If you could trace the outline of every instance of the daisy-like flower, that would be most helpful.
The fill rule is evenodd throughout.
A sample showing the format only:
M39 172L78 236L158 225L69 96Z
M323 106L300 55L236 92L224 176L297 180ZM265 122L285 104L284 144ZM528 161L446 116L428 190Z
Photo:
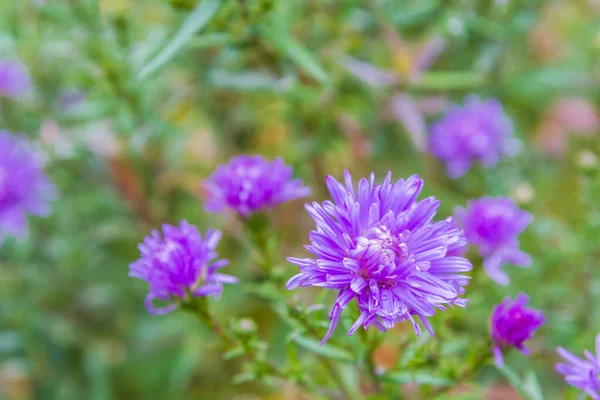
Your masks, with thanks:
M531 213L520 209L512 199L505 197L494 198L490 197L483 197L476 200L469 201L466 208L458 207L455 212L456 220L464 230L468 242L478 248L480 255L485 258L483 265L488 275L499 284L505 286L509 284L510 280L508 276L501 268L502 264L509 263L524 267L528 267L531 263L531 257L519 249L518 235L531 223L533 218Z
M499 367L503 365L503 360L502 349L515 348L525 355L529 355L529 351L523 343L532 338L534 334L545 322L545 318L541 311L526 307L529 301L529 297L524 293L520 293L513 302L509 297L495 307L491 316L490 323L490 333L494 346L493 350L496 363Z
M293 171L292 167L285 165L281 157L270 161L259 155L242 155L232 158L227 165L219 165L216 170L205 182L204 187L208 193L208 198L205 205L206 212L219 212L227 208L231 209L245 217L252 213L295 199L307 196L311 193L311 189L303 185L301 179L292 179Z
M0 59L0 97L16 98L25 94L31 88L31 80L26 66L16 61L5 59L4 60Z
M432 126L429 141L429 147L432 154L446 164L446 170L449 178L458 178L462 176L471 168L472 164L478 162L487 167L492 167L503 157L513 155L520 151L520 142L512 136L513 129L511 120L507 117L500 102L494 99L482 100L475 96L469 96L463 106L456 106L450 109L443 118Z
M221 237L221 232L217 230L208 230L203 238L196 227L185 221L181 221L179 227L166 224L162 227L163 237L155 230L138 246L141 254L141 258L130 264L129 276L144 280L149 283L149 291L145 303L150 314L157 315L168 313L177 308L179 302L186 301L187 297L214 296L219 297L223 289L223 284L234 284L238 282L236 277L215 272L228 264L228 259L215 260L219 255L215 249ZM156 308L152 302L157 299L171 303L161 308Z
M5 236L23 238L27 233L27 215L46 216L51 212L49 203L55 196L56 190L43 171L44 164L41 156L24 137L13 135L5 131L0 131L0 244Z
M583 391L594 400L600 400L600 334L596 336L596 356L587 350L584 351L584 359L578 357L561 347L557 349L558 354L564 359L565 363L557 363L555 367L557 372L563 375L567 383Z
M287 288L314 286L336 290L338 294L329 315L331 323L322 343L328 340L339 322L343 310L353 299L358 305L361 314L347 334L352 335L361 325L366 329L372 325L382 331L392 328L396 322L411 321L417 334L422 330L413 317L418 317L429 333L433 335L433 330L427 319L436 313L436 309L444 310L449 306L465 306L467 300L460 298L469 279L464 273L473 267L468 260L459 256L450 256L449 253L458 253L466 243L462 230L456 227L450 219L437 222L432 222L440 202L433 197L417 201L424 182L416 175L406 180L401 179L393 183L389 172L382 184L376 186L374 175L360 180L357 192L353 186L351 175L345 170L345 185L328 175L326 182L333 200L305 206L315 222L316 230L309 233L311 244L305 247L317 258L287 258L292 263L299 266L300 273L288 280Z

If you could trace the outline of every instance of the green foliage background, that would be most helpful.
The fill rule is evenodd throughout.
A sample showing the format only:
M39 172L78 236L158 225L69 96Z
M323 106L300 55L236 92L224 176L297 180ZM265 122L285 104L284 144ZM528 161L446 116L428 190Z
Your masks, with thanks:
M600 72L600 11L595 1L355 0L274 1L270 0L5 0L0 2L0 57L19 59L29 67L35 90L20 101L3 100L0 110L0 128L28 135L48 152L48 171L61 193L50 218L32 220L27 242L6 241L0 249L0 395L10 399L206 399L301 398L287 385L231 384L231 378L241 370L238 360L224 361L212 343L214 336L188 314L148 317L143 302L147 285L127 277L128 264L138 257L137 245L150 229L185 218L203 230L213 226L225 232L219 253L232 261L226 272L248 282L258 273L233 219L203 213L201 183L219 163L243 152L283 157L314 191L311 200L325 200L324 178L328 173L339 178L346 167L357 177L373 171L381 178L390 169L396 178L418 173L425 179L425 195L436 195L442 202L439 217L450 216L454 207L483 194L515 196L536 219L522 236L522 247L535 258L532 269L508 268L512 284L504 289L487 279L475 254L470 306L435 316L436 339L416 338L408 326L387 333L377 362L398 373L395 385L404 380L436 385L436 376L450 376L472 361L487 340L487 320L494 304L523 290L532 297L532 305L545 311L548 321L531 343L532 357L513 354L506 361L523 379L531 399L578 399L553 370L558 344L580 354L584 348L593 349L595 335L600 331L600 281L598 271L600 223L597 125L586 139L568 132L563 154L547 154L553 137L543 129L555 121L556 101L576 96L597 112ZM469 93L500 98L514 122L516 134L524 143L523 153L491 170L475 169L458 181L448 181L440 165L417 147L403 124L389 112L390 98L401 92L416 100L435 98L459 103ZM259 336L269 344L269 357L281 361L293 351L301 363L308 352L286 340L293 327L265 306L265 300L249 294L245 285L226 287L222 300L214 305L221 319L252 317L259 325ZM279 241L277 272L283 281L296 272L284 257L302 255L312 224L298 200L273 211L274 235ZM445 399L479 399L504 389L506 381L497 369L487 365L464 381L462 390L445 393ZM392 87L372 87L351 74L342 62L347 55L394 73L399 82ZM422 44L432 37L443 38L445 49L420 79L408 79ZM342 325L331 342L351 354L358 345L358 337L346 338ZM290 304L310 304L320 292L308 291L289 297ZM322 335L327 310L311 314ZM405 386L404 398L428 398L425 390L420 396ZM404 371L420 371L421 380L399 376ZM320 366L306 372L318 379ZM425 118L430 123L441 115L434 113ZM329 304L325 293L317 301Z

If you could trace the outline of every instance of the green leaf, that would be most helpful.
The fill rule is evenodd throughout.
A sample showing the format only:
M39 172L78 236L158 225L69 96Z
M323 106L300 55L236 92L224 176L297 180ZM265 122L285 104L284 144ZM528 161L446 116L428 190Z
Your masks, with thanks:
M318 355L334 360L346 363L353 363L355 361L351 353L343 349L327 343L320 346L318 341L314 339L302 336L297 334L293 334L290 339L298 345L306 350Z
M232 382L234 384L240 384L246 382L254 381L256 379L256 375L252 372L245 372L237 374L233 377Z
M448 385L453 382L447 378L433 374L429 372L422 371L408 372L398 372L391 372L383 375L381 379L394 383L401 384L410 383L414 383L422 385L443 386Z
M329 78L327 73L315 58L306 48L287 32L275 23L268 21L259 28L264 38L277 48L281 52L290 57L299 67L316 80L322 84L326 84Z
M92 400L100 400L110 398L112 397L111 375L107 363L107 354L105 349L98 345L92 345L92 348L87 353L85 359L85 370L89 384L89 398Z
M508 85L507 88L511 95L516 96L525 101L535 102L544 99L551 101L553 96L578 93L584 93L594 87L594 83L587 70L577 66L565 65L560 64L541 68L522 70L507 78Z
M193 38L188 41L188 46L192 48L203 48L217 46L222 46L228 44L232 39L230 35L226 33L212 33Z
M530 370L527 373L523 384L524 388L531 398L533 400L544 400L542 390L540 384L536 375L534 371Z
M511 369L505 365L501 367L497 367L500 372L504 375L513 387L519 394L523 399L531 399L531 397L526 391L518 375Z
M405 348L403 353L399 361L399 367L407 367L409 363L416 359L418 356L432 339L430 335L421 335L414 341L410 345Z
M223 359L227 360L239 357L244 355L245 351L243 347L236 347L227 351L222 355Z
M411 84L411 87L420 89L433 90L447 90L468 89L480 87L484 85L486 80L485 74L468 71L434 71L424 73L418 81Z
M181 48L214 17L221 4L221 0L203 0L187 18L176 33L162 50L141 69L138 74L138 79L141 80L145 78L162 67L178 54Z

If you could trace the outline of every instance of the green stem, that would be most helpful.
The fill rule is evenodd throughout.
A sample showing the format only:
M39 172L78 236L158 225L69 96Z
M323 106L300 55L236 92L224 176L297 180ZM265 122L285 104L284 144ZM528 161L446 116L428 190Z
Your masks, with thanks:
M260 370L265 372L270 375L285 381L291 381L290 376L281 368L275 364L258 356L255 349L247 345L238 339L235 334L224 328L209 312L206 298L195 298L194 300L183 305L184 310L190 311L195 315L208 327L217 335L224 345L231 348L240 347L244 349L244 353L247 358L256 363ZM300 380L297 384L306 390L307 386L304 381Z
M264 275L269 276L276 262L276 256L271 249L268 242L269 238L273 236L271 232L271 223L269 215L262 212L257 212L243 219L242 222L249 244L250 251L254 253L253 255L256 261Z
M347 399L353 400L357 398L354 393L348 390L345 384L342 380L338 370L335 367L331 360L325 357L319 357L319 359L329 373L329 374L340 391L345 397ZM319 338L319 334L309 322L302 318L299 319L312 335Z

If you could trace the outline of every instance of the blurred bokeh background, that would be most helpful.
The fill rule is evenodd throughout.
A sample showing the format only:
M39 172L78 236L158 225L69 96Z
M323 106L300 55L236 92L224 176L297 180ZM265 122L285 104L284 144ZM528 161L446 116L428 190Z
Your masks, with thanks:
M0 2L0 58L17 60L28 66L32 89L18 99L0 99L0 129L25 134L47 154L47 171L60 193L49 218L32 218L27 241L6 240L0 248L0 399L299 399L294 388L269 388L249 382L233 386L230 378L241 370L237 361L223 361L209 331L191 316L179 313L151 318L143 307L147 284L127 277L129 263L138 258L137 245L151 229L185 218L203 231L212 226L225 232L218 252L232 261L226 272L249 281L257 272L240 237L239 224L230 218L204 213L201 183L219 164L242 152L282 157L313 190L312 201L326 199L325 175L340 177L346 167L358 178L374 170L380 178L390 169L397 179L418 173L426 180L424 194L441 198L440 218L451 215L454 208L484 194L511 196L536 219L521 237L523 249L535 258L531 269L507 268L512 284L502 288L481 273L480 261L474 256L474 284L468 289L469 307L433 317L438 339L417 338L403 325L387 335L376 360L382 367L411 363L411 357L442 341L457 354L469 354L469 337L459 332L486 337L492 305L523 290L532 297L532 305L545 311L548 321L531 344L532 358L511 354L506 361L544 391L544 399L578 399L553 370L558 344L578 353L592 347L600 326L600 280L598 272L600 225L599 102L600 98L600 2L593 0L388 0L368 1L346 0L4 0ZM492 169L474 168L460 180L448 180L441 165L426 152L428 128L453 103L460 103L469 94L499 98L513 122L524 151ZM289 325L241 286L228 287L216 308L222 317L253 317L273 359L281 360L288 349ZM284 281L297 271L284 257L303 256L312 224L300 199L273 210L275 235L281 239L279 271ZM459 399L518 399L499 371L485 367L468 385L445 397ZM354 343L340 329L340 344L351 350ZM308 300L318 292L305 291Z

